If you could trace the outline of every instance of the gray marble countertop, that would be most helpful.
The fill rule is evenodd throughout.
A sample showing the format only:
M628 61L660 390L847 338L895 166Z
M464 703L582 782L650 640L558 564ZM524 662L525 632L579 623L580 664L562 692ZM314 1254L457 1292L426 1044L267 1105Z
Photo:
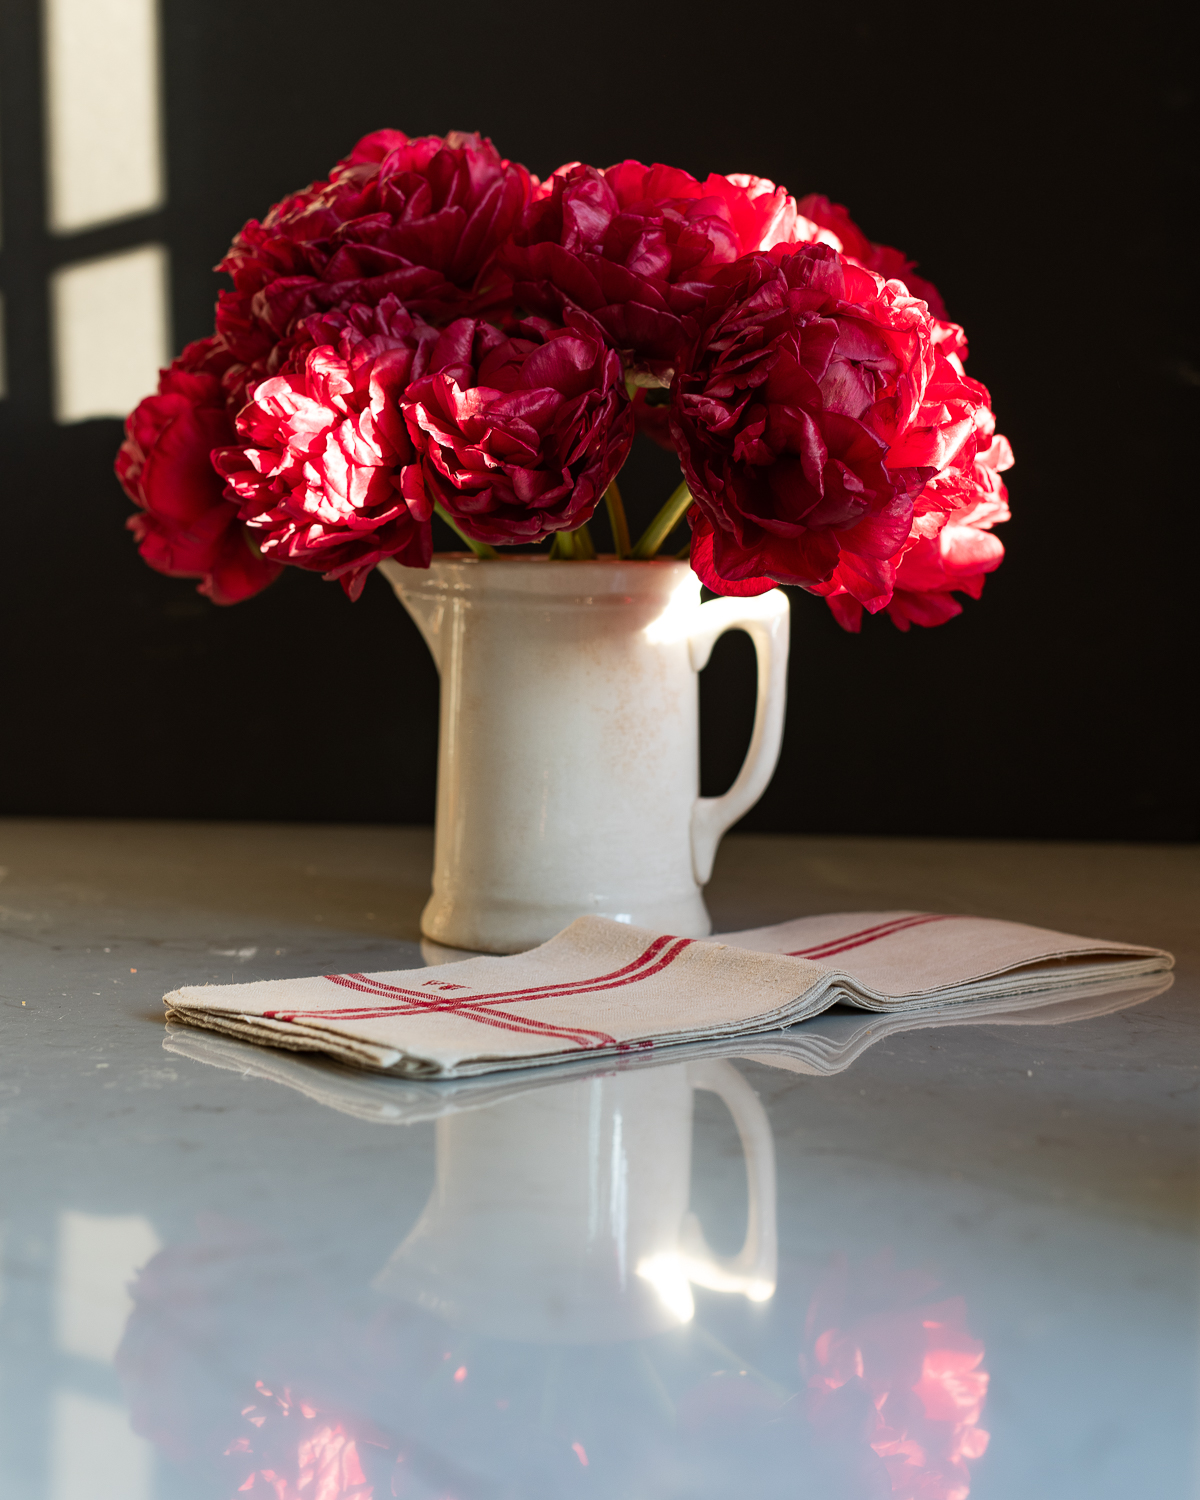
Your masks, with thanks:
M477 1088L373 1078L163 1024L160 996L176 984L412 966L431 861L431 832L404 828L0 820L0 1121L0 1495L29 1500L484 1500L693 1500L811 1496L815 1500L1099 1500L1197 1495L1200 1346L1196 1131L1200 1086L1200 859L1195 848L742 836L726 839L708 897L718 931L822 911L895 908L971 912L1171 948L1179 962L1170 991L1086 1020L1037 1016L870 1035L807 1071L745 1054L697 1064L686 1057Z

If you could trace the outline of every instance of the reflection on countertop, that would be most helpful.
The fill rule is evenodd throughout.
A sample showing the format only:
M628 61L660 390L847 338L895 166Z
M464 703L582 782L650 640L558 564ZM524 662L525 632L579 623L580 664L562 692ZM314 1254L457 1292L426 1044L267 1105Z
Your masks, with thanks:
M580 1344L642 1338L693 1319L692 1283L765 1302L775 1291L777 1256L774 1153L770 1124L756 1096L731 1063L712 1059L658 1068L609 1073L516 1096L483 1110L448 1113L437 1121L435 1187L421 1217L373 1283L384 1294L434 1310L455 1326L492 1337L526 1342ZM746 1157L750 1202L745 1243L734 1257L714 1256L689 1205L693 1090L698 1087L714 1092L731 1111Z
M632 1058L620 1068L566 1067L457 1084L425 1085L375 1077L175 1026L163 1044L175 1054L283 1082L335 1108L386 1123L435 1117L435 1179L425 1210L369 1284L378 1297L350 1320L331 1318L304 1277L267 1325L281 1329L221 1383L172 1394L163 1370L200 1368L203 1347L235 1345L248 1316L236 1292L271 1282L267 1264L282 1248L209 1223L200 1242L161 1251L133 1285L135 1308L116 1365L128 1389L135 1428L186 1463L223 1468L234 1491L300 1495L316 1483L326 1500L394 1495L568 1494L722 1496L752 1466L763 1495L788 1493L799 1480L831 1500L889 1495L964 1500L990 1437L979 1423L989 1380L963 1297L941 1295L936 1275L896 1265L889 1246L854 1264L842 1251L812 1292L788 1380L767 1375L696 1322L695 1286L765 1304L775 1295L778 1252L774 1142L768 1114L740 1071L713 1046L673 1049L689 1060ZM708 1090L728 1109L746 1166L745 1240L733 1255L715 1255L690 1204L694 1090ZM816 1074L848 1068L869 1042L914 1027L912 1019L840 1014L765 1039L757 1061ZM1060 1025L1129 1008L1165 990L1163 983L1082 993L1034 1011L986 1012L990 1024ZM175 1316L208 1300L201 1350Z
M425 1210L366 1288L327 1287L278 1240L208 1216L194 1238L155 1254L132 1284L134 1306L115 1361L137 1431L188 1472L211 1472L212 1492L370 1500L377 1496L727 1496L751 1470L759 1497L793 1495L798 1484L831 1500L900 1495L927 1500L963 1500L970 1488L967 1460L982 1457L989 1439L979 1422L988 1380L962 1297L940 1297L936 1276L897 1268L888 1249L853 1266L842 1253L817 1283L786 1370L772 1375L712 1333L697 1313L692 1286L766 1305L777 1285L776 1176L771 1125L760 1101L730 1060L710 1059L594 1074L446 1113L437 1120L435 1184ZM694 1090L708 1090L729 1110L745 1160L748 1201L743 1246L731 1256L714 1254L689 1206Z
M1196 1493L1195 1397L1200 1381L1195 1129L1200 1088L1194 851L743 837L728 842L711 898L727 929L832 908L970 910L1154 943L1180 955L1174 989L1085 995L1020 1015L974 1010L928 1020L832 1013L789 1031L644 1057L434 1085L364 1074L162 1023L160 996L180 983L390 968L417 961L410 922L427 880L427 838L413 831L48 823L1 829L0 1018L0 1495L30 1500L452 1500L559 1500L577 1493L622 1500L829 1499L1111 1500Z

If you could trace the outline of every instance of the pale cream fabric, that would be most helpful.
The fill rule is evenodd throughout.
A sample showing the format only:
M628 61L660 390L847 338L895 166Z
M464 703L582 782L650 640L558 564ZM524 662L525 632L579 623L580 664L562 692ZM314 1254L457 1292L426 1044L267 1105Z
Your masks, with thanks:
M843 1002L870 1011L935 1014L968 1001L1003 1001L1006 1008L1045 1004L1058 991L1132 982L1170 968L1173 959L1161 950L1082 938L986 919L908 912L831 914L701 941L676 938L595 917L581 917L544 946L512 957L482 957L416 970L184 988L165 996L169 1018L275 1047L324 1053L346 1064L416 1077L462 1077L492 1071L560 1063L564 1058L617 1056L684 1043L777 1031Z
M1091 1019L1139 1005L1171 988L1173 975L1161 972L1132 982L1093 983L1061 991L1033 1006L985 997L964 1001L941 1012L898 1012L888 1015L831 1010L799 1026L744 1038L731 1038L630 1052L615 1060L594 1060L587 1052L543 1066L517 1067L476 1078L405 1078L341 1065L328 1058L251 1045L213 1031L168 1024L162 1047L173 1055L282 1085L338 1111L380 1125L406 1125L514 1099L535 1090L603 1072L681 1065L708 1057L740 1058L799 1074L824 1077L841 1073L872 1045L902 1032L971 1024L1050 1026Z

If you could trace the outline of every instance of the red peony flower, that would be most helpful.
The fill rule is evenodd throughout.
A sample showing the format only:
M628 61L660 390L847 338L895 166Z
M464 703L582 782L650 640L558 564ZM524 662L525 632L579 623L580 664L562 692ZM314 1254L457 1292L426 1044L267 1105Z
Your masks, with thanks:
M968 346L962 328L947 320L943 299L934 284L915 274L915 265L899 249L870 241L843 206L813 193L799 200L801 239L815 239L817 234L803 229L806 222L849 260L885 278L903 281L912 295L925 301L934 317L937 346L981 401L975 410L978 444L965 446L949 467L929 482L916 501L913 529L897 564L894 592L884 607L892 621L904 631L913 623L928 626L941 624L961 613L962 605L952 597L955 590L980 598L986 574L998 567L1004 556L1003 544L991 532L991 527L1010 518L1006 490L998 474L1013 465L1013 454L1005 438L996 436L988 391L963 373ZM864 606L846 587L838 572L818 589L844 629L860 631Z
M990 529L1009 514L1000 475L1012 453L995 433L986 390L964 374L965 337L944 315L940 297L897 249L870 242L842 207L814 194L797 203L771 181L735 174L697 179L678 169L626 160L603 171L570 163L543 185L477 134L414 138L387 129L364 137L332 173L245 225L221 265L235 284L219 298L216 336L188 347L130 419L116 470L142 512L130 521L145 559L164 572L201 577L201 592L230 603L262 588L286 561L340 579L352 598L381 557L428 564L433 507L440 504L471 539L500 545L534 541L585 523L627 455L634 425L679 454L694 499L692 566L716 592L757 594L782 581L822 594L845 629L884 608L900 628L949 620L1004 556Z
M762 593L776 581L815 588L842 568L848 590L875 609L891 598L894 559L910 533L915 496L973 432L970 397L936 349L933 324L924 306L897 286L851 265L826 245L813 245L747 257L721 275L673 387L671 427L696 507L693 513L693 566L706 584L719 592Z
M259 556L238 517L237 507L224 497L222 481L209 460L213 449L234 440L233 423L223 382L237 363L219 336L191 343L160 377L158 393L144 399L126 421L126 436L116 460L116 472L127 494L142 509L125 523L137 540L141 556L155 569L170 576L200 578L199 591L219 604L233 604L265 588L280 572L279 564Z
M359 305L307 319L289 350L288 371L259 383L237 420L238 445L218 450L213 460L241 504L240 515L256 539L264 557L322 571L329 579L340 579L351 598L358 598L371 567L383 557L397 557L409 566L427 567L431 556L431 508L420 487L405 487L402 474L416 456L400 409L409 382L424 374L439 336L436 330L410 314L392 295L373 308Z
M278 203L262 222L251 220L240 233L218 268L232 275L235 290L220 294L216 325L238 358L265 376L278 373L288 353L276 348L297 323L315 312L355 304L373 305L392 294L414 313L441 325L464 313L503 308L510 287L495 265L495 253L530 200L535 181L524 167L501 158L489 140L474 134L413 138L385 129L363 138L328 178Z
M800 213L819 233L803 232L796 238L830 243L854 263L874 272L886 279L902 280L912 295L925 301L936 318L946 319L946 310L941 295L932 283L915 274L915 265L897 248L870 241L851 218L846 208L821 195L809 194L800 200L797 206Z
M893 1500L966 1500L971 1486L966 1460L982 1457L990 1435L978 1426L990 1378L981 1366L985 1348L966 1331L966 1308L961 1296L934 1303L929 1300L937 1284L919 1273L899 1274L886 1254L853 1271L843 1259L826 1278L811 1302L806 1327L809 1419L819 1431L845 1432L849 1415L887 1471Z
M633 434L633 414L624 390L620 359L585 322L569 314L570 326L557 328L538 320L527 320L511 338L479 320L462 320L447 329L431 361L429 374L409 388L404 416L421 462L405 475L405 494L426 494L426 506L439 501L471 537L494 545L536 541L556 531L576 529L587 521L628 454Z
M217 268L233 276L234 288L217 298L217 330L237 356L261 376L279 374L288 357L287 334L312 314L357 303L373 306L388 296L398 296L409 310L441 325L466 312L503 310L509 283L495 268L495 253L531 196L536 180L517 162L508 162L484 136L457 132L411 138L400 130L379 130L363 138L328 177L279 201L262 222L251 218Z
M661 387L654 388L634 387L632 393L632 404L637 431L646 435L657 445L671 452L675 452L675 445L670 428L670 403L668 391Z
M930 315L921 302L824 248L779 249L725 273L701 324L702 334L684 361L672 404L672 429L698 507L693 513L693 566L708 586L723 594L760 594L777 582L797 583L826 598L843 628L859 630L863 613L886 608L897 626L939 624L961 612L952 590L979 596L985 574L999 565L1004 549L989 528L1009 516L999 472L1013 462L1006 440L996 437L988 392L962 370L963 330ZM828 442L829 431L846 436L848 419L885 445L876 468L850 463ZM826 488L830 478L844 497L861 485L857 499L844 515L831 514ZM810 431L820 431L821 450L806 448ZM820 286L828 300L813 301Z
M747 253L791 240L796 234L796 206L786 192L763 178L710 175L702 183L680 169L625 161L602 172L578 163L560 168L538 194L499 257L512 276L516 301L533 312L564 322L568 308L589 313L634 371L653 383L667 384L683 337L682 316L700 310L715 272Z
M894 592L884 607L895 625L906 632L913 623L928 627L941 624L963 612L954 595L957 590L979 599L987 573L998 567L1004 556L1004 545L991 533L991 527L1010 518L1006 489L999 475L1013 463L1011 448L1004 437L994 434L994 419L987 405L978 410L980 452L973 443L964 445L963 455L928 483L916 502L913 527L896 566ZM837 571L830 583L813 591L823 595L842 627L855 633L861 629L864 606L847 591Z

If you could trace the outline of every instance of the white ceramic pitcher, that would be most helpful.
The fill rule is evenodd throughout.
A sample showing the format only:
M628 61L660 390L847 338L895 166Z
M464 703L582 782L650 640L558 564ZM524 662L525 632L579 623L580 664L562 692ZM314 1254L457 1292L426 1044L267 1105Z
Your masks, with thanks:
M683 561L557 561L529 555L482 561L468 555L437 556L428 570L409 569L389 561L378 565L421 630L442 676L433 892L420 923L425 937L447 946L499 953L519 951L545 941L582 913L591 913L684 936L706 936L712 928L700 888L708 881L720 836L762 796L777 763L784 725L789 604L778 589L758 598L700 601L699 581ZM698 676L718 636L735 627L749 632L758 652L758 695L751 745L736 781L721 798L699 797Z
M744 1077L726 1060L630 1070L539 1089L488 1107L443 1116L437 1120L436 1183L423 1215L372 1283L382 1293L425 1307L455 1325L493 1337L540 1343L610 1342L644 1337L688 1322L693 1314L692 1284L764 1302L774 1293L777 1254L773 1136L765 1111ZM689 1205L694 1088L712 1090L727 1104L740 1136L748 1179L748 1220L743 1248L731 1258L713 1254Z

